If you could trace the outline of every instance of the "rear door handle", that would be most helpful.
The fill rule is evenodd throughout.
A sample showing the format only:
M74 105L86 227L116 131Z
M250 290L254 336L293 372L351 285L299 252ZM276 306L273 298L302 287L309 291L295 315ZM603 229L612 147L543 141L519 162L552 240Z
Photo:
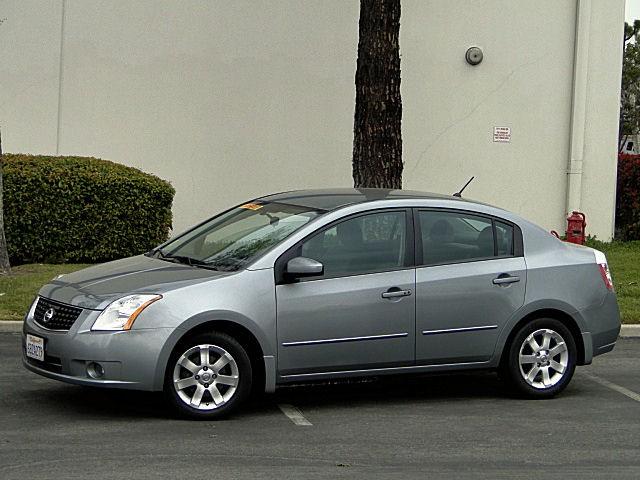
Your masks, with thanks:
M409 296L412 294L411 290L402 290L395 288L393 288L381 294L382 298L389 298L404 297Z
M515 283L520 281L520 277L516 276L512 276L507 274L502 274L492 280L493 284L499 285L506 284Z

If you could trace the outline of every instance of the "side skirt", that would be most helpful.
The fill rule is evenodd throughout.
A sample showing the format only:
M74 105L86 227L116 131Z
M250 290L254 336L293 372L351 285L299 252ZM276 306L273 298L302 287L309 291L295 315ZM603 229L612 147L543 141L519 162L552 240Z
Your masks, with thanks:
M408 366L401 367L349 370L326 372L309 373L278 376L278 384L282 384L326 379L388 375L412 373L465 370L476 369L485 369L493 367L490 361L482 361L480 362L470 362L430 365Z

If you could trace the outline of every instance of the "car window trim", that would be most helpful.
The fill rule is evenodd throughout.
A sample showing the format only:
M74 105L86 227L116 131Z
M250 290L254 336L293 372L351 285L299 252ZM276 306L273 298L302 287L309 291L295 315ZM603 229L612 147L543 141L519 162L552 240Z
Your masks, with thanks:
M405 213L405 243L404 264L400 267L388 269L373 270L359 273L349 273L337 275L302 278L296 280L295 283L298 283L359 276L400 271L415 268L416 263L415 240L415 223L413 207L385 207L381 208L359 212L344 216L329 223L308 234L302 239L297 242L278 257L274 264L274 275L276 285L293 283L284 277L284 269L287 262L291 259L301 255L301 249L303 244L312 237L332 228L338 224L359 217L382 213L388 213L401 212Z
M518 243L516 240L518 236L519 232L516 225L510 222L506 222L500 218L496 217L493 222L494 226L494 236L495 252L494 253L496 257L504 258L522 256L515 254L519 251L517 247ZM501 223L507 226L512 228L512 254L508 255L499 255L498 252L497 243L495 239L497 239L497 223ZM520 252L522 248L521 232L520 235Z
M497 233L496 220L492 218L491 220L491 224L493 240L493 257L498 257L498 250ZM513 236L511 245L512 249L512 254L514 253L513 244Z
M414 252L415 258L414 263L417 268L478 262L483 261L501 260L507 258L515 258L524 256L522 234L520 227L516 224L501 217L477 211L464 209L435 207L414 207L413 210L415 247ZM455 261L432 263L428 264L423 262L424 256L422 238L422 227L420 221L420 212L429 212L429 211L453 213L456 214L468 214L474 216L486 218L491 221L493 234L494 256L490 257L482 257L471 259L466 259ZM512 254L508 255L497 255L496 226L497 221L513 228L513 235Z

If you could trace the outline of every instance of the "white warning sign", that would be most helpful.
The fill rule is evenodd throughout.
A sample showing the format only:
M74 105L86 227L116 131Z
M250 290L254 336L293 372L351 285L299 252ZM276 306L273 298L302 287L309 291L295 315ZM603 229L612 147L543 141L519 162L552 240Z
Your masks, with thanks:
M494 126L493 135L493 142L505 143L509 143L511 140L511 127Z

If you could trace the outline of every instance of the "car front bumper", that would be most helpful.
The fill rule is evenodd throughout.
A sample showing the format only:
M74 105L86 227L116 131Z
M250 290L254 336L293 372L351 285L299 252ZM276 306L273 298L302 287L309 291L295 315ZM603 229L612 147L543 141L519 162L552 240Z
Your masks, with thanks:
M90 328L100 312L92 310L84 310L69 331L55 331L44 328L35 323L29 314L24 322L22 343L23 363L28 370L43 376L72 384L153 391L162 389L162 376L158 374L159 368L165 368L159 364L162 349L173 330L172 328L137 329L117 332L92 332ZM27 333L44 339L45 358L44 362L27 357L25 346ZM105 373L99 378L93 378L90 373L91 363L98 363Z

